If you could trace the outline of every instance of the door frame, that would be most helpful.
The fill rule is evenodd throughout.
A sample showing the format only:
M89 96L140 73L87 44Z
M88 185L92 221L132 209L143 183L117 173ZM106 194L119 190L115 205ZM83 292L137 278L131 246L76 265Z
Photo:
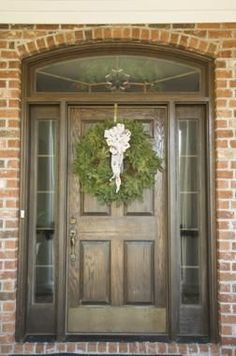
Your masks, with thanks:
M209 284L210 341L216 340L218 335L216 296L216 262L215 223L215 170L213 106L213 60L197 54L190 54L173 48L133 43L121 43L117 46L112 42L81 46L81 48L61 49L28 58L23 61L23 72L21 140L21 161L20 210L26 210L29 191L28 171L29 155L28 149L29 141L29 107L35 104L42 105L59 104L60 114L60 155L59 165L61 172L59 189L61 198L66 196L67 153L65 149L67 137L67 114L69 105L97 105L107 103L123 103L137 106L137 102L143 105L166 105L168 112L168 185L167 191L168 199L168 214L170 218L168 222L169 279L168 288L169 299L168 334L162 337L146 335L141 337L147 340L176 340L176 328L179 316L174 312L177 307L176 289L173 283L176 279L176 268L173 262L175 258L175 248L176 224L174 215L170 214L173 209L176 193L174 184L175 180L175 166L169 162L174 162L174 149L169 143L174 140L175 114L175 105L179 103L186 104L204 104L206 108L206 123L207 170L208 222L208 231L209 238L208 242ZM130 47L133 52L147 56L160 54L171 57L176 56L188 62L192 60L195 64L200 63L205 66L205 77L201 92L191 95L178 93L142 95L137 94L126 95L116 94L111 97L105 94L96 96L84 95L66 94L37 94L31 90L32 86L28 84L29 80L28 73L32 75L35 67L51 60L58 55L66 57L73 55L87 55L91 53L95 54L103 49L106 53L111 47L115 51ZM59 262L58 267L56 289L57 293L56 308L56 328L54 336L59 340L69 339L96 340L95 336L74 336L66 335L65 323L67 306L65 308L66 261L65 257L67 229L66 225L62 218L65 214L66 208L66 203L63 199L58 211L58 218L61 222L56 250L56 256ZM26 336L26 314L27 266L25 262L27 257L27 236L28 232L25 220L20 219L20 241L19 250L18 277L21 286L17 292L17 323L16 340L23 340ZM120 340L120 336L101 336L96 339ZM121 337L129 340L140 340L140 335ZM199 337L191 339L198 341Z

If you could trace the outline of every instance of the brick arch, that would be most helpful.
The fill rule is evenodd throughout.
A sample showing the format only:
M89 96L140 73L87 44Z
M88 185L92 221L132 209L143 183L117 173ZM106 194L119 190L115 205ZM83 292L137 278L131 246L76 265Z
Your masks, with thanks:
M130 41L174 47L188 51L197 53L214 58L218 52L218 46L215 44L197 37L197 36L185 34L172 30L167 30L144 27L145 26L95 26L90 28L85 27L80 29L70 30L58 30L42 37L36 38L32 41L27 42L18 46L17 51L21 59L56 48L68 46L75 46L84 43L89 43L105 41Z

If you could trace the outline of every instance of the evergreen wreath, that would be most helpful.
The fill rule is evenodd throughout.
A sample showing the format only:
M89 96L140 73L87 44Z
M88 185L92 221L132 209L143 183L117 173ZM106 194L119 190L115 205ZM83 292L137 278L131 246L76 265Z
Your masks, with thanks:
M137 121L125 120L118 120L131 132L130 147L124 154L124 165L121 177L122 182L120 191L116 194L115 182L110 180L112 174L112 170L110 164L110 155L109 148L104 137L104 133L105 129L111 129L114 125L114 121L111 120L99 123L90 128L87 132L76 145L76 156L73 165L74 173L79 176L81 185L83 191L97 197L100 202L104 204L109 204L115 201L119 204L123 202L128 203L136 199L142 199L143 189L152 187L155 181L155 175L157 170L162 171L162 160L153 150L149 135L144 130L142 124Z

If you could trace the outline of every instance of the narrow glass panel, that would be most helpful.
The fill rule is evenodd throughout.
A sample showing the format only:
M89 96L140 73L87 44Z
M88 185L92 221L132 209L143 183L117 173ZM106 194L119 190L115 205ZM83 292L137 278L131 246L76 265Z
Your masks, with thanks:
M38 191L54 191L55 187L55 161L54 156L42 157L38 156Z
M197 266L198 264L198 231L185 230L181 230L181 265L184 266Z
M56 193L55 195L57 181L56 176L56 124L54 120L38 120L37 156L36 158L37 162L37 180L36 227L35 260L35 274L34 301L37 303L49 303L53 302L54 294L54 252L55 220L55 205Z
M44 265L53 266L53 246L54 230L52 229L48 229L42 230L44 229L39 229L37 233L36 252L36 265Z
M36 276L35 297L35 302L38 303L52 303L53 301L54 287L54 272L52 267L50 266L36 266L36 273L35 271Z
M180 234L179 234L181 241L181 300L182 304L198 304L199 302L200 291L199 284L199 185L200 187L199 181L200 177L199 172L200 167L198 166L199 162L198 151L199 142L198 129L198 124L197 120L179 120L178 125L178 134L179 152L178 156L179 184L179 196Z
M190 91L195 92L199 91L200 85L200 69L175 61L158 58L129 55L111 55L109 56L98 56L83 58L79 58L53 63L38 69L36 73L36 90L40 92L85 92L89 93L118 91L123 92L169 92L173 91L186 92Z
M192 228L198 228L198 194L196 193L180 193L180 225L181 229Z
M54 227L54 219L55 201L54 203L55 196L54 192L38 192L37 197L37 227L48 228L50 228Z
M196 155L197 153L197 147L198 141L197 128L198 124L197 120L179 120L179 153L181 156L186 155Z
M199 270L197 266L195 267L182 267L181 269L182 289L182 303L185 304L198 304L199 302Z
M38 129L38 155L55 155L55 150L56 142L55 138L56 122L52 120L42 120L39 122Z
M188 192L196 192L198 188L198 177L197 173L198 167L198 161L197 157L186 156L184 157L180 157L180 188L181 192L187 191Z

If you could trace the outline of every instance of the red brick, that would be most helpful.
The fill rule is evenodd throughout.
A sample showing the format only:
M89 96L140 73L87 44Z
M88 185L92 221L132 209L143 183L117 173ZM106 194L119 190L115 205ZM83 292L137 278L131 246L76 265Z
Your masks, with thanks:
M189 47L195 50L196 49L198 49L199 45L199 41L200 43L199 39L195 38L190 38L189 45Z
M221 337L221 341L223 345L236 345L236 337Z
M235 281L236 279L236 273L224 272L220 272L219 275L220 280L223 281ZM226 295L221 294L220 293L219 298L220 301L231 302L235 303L236 301L236 295L232 295L224 294Z
M218 52L218 56L221 58L231 58L232 56L232 51L230 50L222 50Z
M232 91L229 89L217 89L216 91L216 95L219 97L231 97L232 95Z
M147 344L146 342L146 346L148 354L154 355L156 351L156 347L155 343L148 342Z
M175 343L171 343L169 344L168 345L168 354L177 354L178 352L177 344Z
M216 120L215 125L216 128L221 128L219 129L223 128L225 128L229 125L228 124L227 120Z
M224 39L222 48L231 48L229 49L233 48L236 48L236 40L225 40Z
M119 352L118 349L118 343L113 342L109 342L111 343L108 343L108 352L112 353L116 353Z
M109 28L104 28L103 33L104 31L104 38L107 39L111 38L112 37L111 33L111 29Z
M15 323L3 323L2 325L2 329L3 333L14 333L15 329Z
M11 354L11 353L13 349L13 345L1 345L0 348L0 353L3 355L7 355Z
M233 192L231 191L218 191L217 194L218 198L221 199L228 199L233 198Z
M16 269L17 265L17 261L5 261L5 262L4 266L6 270L12 270Z
M226 219L232 219L234 217L234 213L229 211L220 211L217 213L217 217L219 218Z
M55 30L59 29L59 25L49 24L38 24L40 25L36 25L36 29L41 30L47 30L52 31L50 30Z
M229 201L218 201L216 205L217 205L217 209L228 209L230 208L230 204Z
M15 310L15 302L10 302L10 301L8 302L4 302L3 305L3 311L6 312L14 312Z
M201 24L197 24L197 28L202 29L220 29L221 25L218 23L199 23Z
M29 43L28 42L27 47L29 52L32 53L36 52L38 51L37 46L37 42L35 41L33 41Z
M163 354L167 352L167 349L168 345L164 343L158 343L158 351L159 353L163 353Z
M140 37L140 29L138 28L132 28L132 38L135 39L139 39Z
M76 344L74 343L67 343L66 351L70 353L74 353L76 350Z
M36 353L43 353L44 351L44 344L38 344L40 343L36 344Z
M160 36L160 34L158 30L152 30L151 33L151 41L154 42L159 40ZM172 43L177 43L177 39L176 42L175 41L175 39L177 38L172 38L171 41Z
M230 138L234 136L234 134L233 130L217 130L216 134L216 138Z
M217 178L225 178L225 179L229 178L229 179L233 178L233 171L228 171L224 170L226 171L217 171Z
M53 36L50 36L46 38L47 46L50 48L54 48L56 45L55 41Z
M170 33L166 31L164 31L164 30L160 32L160 41L166 43L168 43L170 38Z
M89 342L88 345L88 352L96 352L97 350L97 343L95 342Z
M46 40L43 38L38 39L36 41L36 45L39 49L43 49L47 48Z
M116 39L120 39L122 36L122 29L119 27L117 27L113 29L112 32L112 38Z
M127 28L127 27L123 29L123 36L121 36L125 39L130 39L131 37L131 28ZM155 38L155 37L154 34L152 39L154 42Z
M62 352L66 351L66 344L64 343L57 343L57 351Z
M93 32L93 38L96 39L102 39L103 37L103 33L102 28L99 27L99 28L94 29Z
M228 251L230 248L230 243L226 241L218 241L218 249L222 251L226 251L224 250Z
M231 306L227 304L220 304L219 307L219 311L222 313L231 313Z
M119 351L120 353L124 353L128 352L128 345L129 344L123 342L119 343Z
M98 342L97 352L98 351L100 353L106 353L107 351L107 347L108 349L107 345L108 346L106 342ZM120 343L119 345L121 345Z
M217 79L215 83L215 85L216 89L220 88L224 88L227 87L227 80L226 79L222 80L223 79L219 80L221 79Z
M187 47L188 46L189 38L188 36L181 35L179 42L179 45L185 47Z
M34 352L35 345L31 343L25 343L24 348L25 352L30 353Z
M223 231L219 231L218 234L219 239L230 240L234 239L234 237L235 233L231 231L225 231L227 232Z
M87 343L83 342L84 343L81 342L79 343L77 343L77 351L82 351L86 352L87 350Z
M227 315L222 315L220 319L222 323L229 324L236 324L236 315L229 315L225 316Z
M230 70L216 70L216 78L232 78L232 71Z
M208 36L213 39L214 38L218 39L221 38L228 38L232 37L232 31L223 30L219 31L220 30L214 31L215 30L211 30L209 31L208 32Z

